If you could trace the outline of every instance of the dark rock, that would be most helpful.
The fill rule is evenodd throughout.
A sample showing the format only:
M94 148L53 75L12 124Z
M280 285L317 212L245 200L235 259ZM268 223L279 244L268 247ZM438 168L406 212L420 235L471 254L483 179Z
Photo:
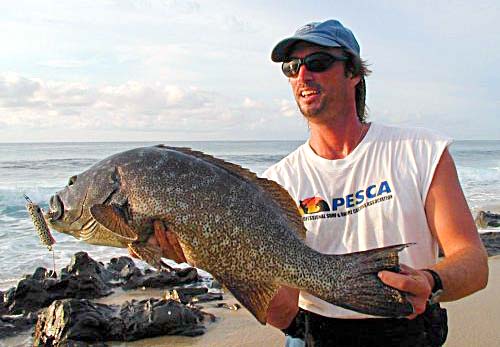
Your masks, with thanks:
M494 213L490 211L479 211L475 219L476 224L479 228L496 227L500 227L500 214Z
M179 279L180 283L186 283L191 282L198 281L198 274L196 269L194 268L188 267L190 268L178 269L175 272Z
M166 292L165 296L166 298L178 301L184 304L190 303L193 299L193 297L207 293L208 289L203 287L194 287L184 288L180 287Z
M107 270L104 265L94 260L85 252L78 252L73 255L71 259L71 263L66 267L61 270L61 278L71 275L86 275L94 277L98 277L104 282L108 282L112 280L117 280L118 278L117 273Z
M110 262L107 266L107 270L112 272L116 274L119 279L119 285L123 284L127 281L133 276L141 276L143 275L141 271L135 264L132 259L128 257L123 256L118 258L112 258Z
M26 315L4 315L0 317L0 338L4 338L9 336L13 336L25 330L29 329L36 323L37 317L37 313L30 313Z
M27 278L20 281L12 294L6 302L9 314L21 314L25 312L31 312L36 311L42 307L49 305L51 301L48 293L45 289L41 281L29 278Z
M111 306L93 303L85 299L66 299L55 301L47 308L40 313L35 329L34 346L65 346L70 340L81 340L89 342L104 341L110 332L113 332L113 327L118 323L118 319L114 315L115 312Z
M2 303L0 307L0 315L7 314L8 314L8 307L10 302L12 302L14 293L15 293L15 287L11 287L11 288L4 292L3 291L2 298Z
M48 281L44 282L46 290L50 293L51 301L64 298L97 298L106 296L112 293L111 289L100 277L84 274L75 275L71 274L63 279L56 281Z
M0 315L3 320L4 315L26 315L32 311L34 315L39 310L50 305L55 301L68 298L83 299L99 298L111 294L113 286L122 285L124 289L131 289L141 287L158 288L169 287L198 281L198 275L196 269L192 268L181 269L169 272L148 271L144 275L129 257L114 258L106 266L92 259L84 252L79 252L73 256L70 264L61 270L61 275L59 279L54 272L41 267L36 269L32 275L26 275L16 286L4 292L0 292ZM29 320L5 318L0 325L0 331L19 331L30 327ZM185 295L183 302L190 302L193 296ZM73 337L64 338L70 343L76 346ZM200 290L191 288L186 290L193 293ZM87 314L81 319L90 319L91 315ZM77 311L70 313L75 314L84 309L77 308Z
M124 340L130 341L152 336L167 335L197 336L203 334L205 329L200 323L203 317L198 310L193 311L184 305L176 301L170 300L148 299L150 300L134 301L122 305L120 315L123 319L125 326Z
M83 252L79 252L73 256L70 265L61 270L61 279L56 278L54 273L40 267L36 269L33 275L28 275L18 283L17 287L9 289L4 295L4 304L9 314L19 314L36 311L51 304L54 300L66 298L97 298L109 295L112 291L105 281L117 276L104 268L104 266L96 262Z
M210 288L217 289L222 289L222 287L221 283L214 279L211 281Z
M219 293L209 293L205 294L199 295L192 299L192 302L198 303L211 301L222 300L223 300L223 295Z
M206 287L180 287L173 289L178 293L187 296L196 296L200 295L205 294L209 291L208 290Z
M492 256L499 255L500 253L500 232L483 232L485 233L480 233L480 237L487 251L488 255L488 256Z
M47 269L46 269L42 267L38 267L35 271L31 277L34 280L42 281L43 280L47 277Z
M20 281L11 294L6 302L9 314L19 314L27 312L33 312L49 305L55 300L65 298L99 298L111 294L112 290L98 277L82 274L67 274L64 279L57 279L49 278L41 280L34 279L29 277ZM34 272L39 276L40 272Z
M127 265L120 270L119 274L120 278L125 282L129 280L132 277L139 277L143 276L143 275L140 269L135 266L135 264L130 264L132 265Z
M176 334L174 335L196 336L204 333L204 328L200 323L203 317L198 313L175 301L153 299L128 302L119 307L93 303L87 300L66 299L56 301L41 313L35 328L34 346L66 346L70 342L82 341L92 342L112 340L119 341L131 341L147 337Z
M131 258L123 256L116 258L112 258L106 268L111 271L116 272L121 272L123 268L127 266L131 267L135 267L135 263L134 262Z
M185 283L195 282L199 279L196 268L189 268L170 272L161 271L147 272L144 276L132 275L123 286L123 290L127 290L143 287L152 288L163 288L168 286L177 285Z

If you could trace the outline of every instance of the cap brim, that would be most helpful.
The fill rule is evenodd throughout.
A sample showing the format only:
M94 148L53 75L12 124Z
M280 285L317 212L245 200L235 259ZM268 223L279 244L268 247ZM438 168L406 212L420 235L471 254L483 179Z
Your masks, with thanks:
M281 41L276 45L272 51L271 56L272 61L277 62L282 62L286 59L288 54L290 50L293 45L300 41L311 43L322 46L329 47L342 47L339 43L328 38L318 37L317 35L311 36L306 35L302 36L295 36L285 39Z

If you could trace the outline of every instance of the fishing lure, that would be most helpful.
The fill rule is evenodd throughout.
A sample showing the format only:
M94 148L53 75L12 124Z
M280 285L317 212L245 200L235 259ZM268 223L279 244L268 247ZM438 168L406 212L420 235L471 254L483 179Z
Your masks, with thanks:
M55 255L52 247L56 242L51 234L45 219L41 208L37 204L33 203L27 195L23 195L27 202L26 207L29 214L33 222L37 233L41 242L46 246L47 246L48 250L52 252L53 258L53 269L55 274Z
M52 236L49 229L44 217L41 208L37 204L33 203L27 195L24 195L24 197L27 201L26 207L31 217L34 224L36 230L41 242L48 247L49 251L52 251L52 246L56 241Z

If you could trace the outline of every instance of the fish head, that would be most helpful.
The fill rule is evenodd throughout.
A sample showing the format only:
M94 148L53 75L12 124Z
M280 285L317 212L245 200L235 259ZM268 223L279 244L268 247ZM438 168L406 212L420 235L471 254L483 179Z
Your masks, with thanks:
M87 225L91 224L93 220L90 210L93 205L107 203L119 188L119 180L116 168L104 165L97 165L80 174L70 177L66 187L51 197L49 204L50 208L49 212L45 214L45 218L51 228L59 232L69 234L77 238L81 239Z

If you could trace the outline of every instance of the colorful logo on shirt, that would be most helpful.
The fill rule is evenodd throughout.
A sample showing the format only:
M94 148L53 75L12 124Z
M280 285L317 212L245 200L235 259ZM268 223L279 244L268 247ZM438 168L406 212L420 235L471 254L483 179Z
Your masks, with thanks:
M326 201L319 197L312 197L300 201L299 206L299 211L303 217L303 221L312 221L329 218L340 218L357 213L367 208L393 198L392 190L388 181L383 181L378 184L369 184L363 189L359 189L354 192L338 197L331 198L331 203L330 207ZM328 213L317 213L326 211Z
M328 204L325 200L320 197L310 197L299 201L299 210L301 214L301 215L308 214L312 214L321 212L330 211L330 208Z

